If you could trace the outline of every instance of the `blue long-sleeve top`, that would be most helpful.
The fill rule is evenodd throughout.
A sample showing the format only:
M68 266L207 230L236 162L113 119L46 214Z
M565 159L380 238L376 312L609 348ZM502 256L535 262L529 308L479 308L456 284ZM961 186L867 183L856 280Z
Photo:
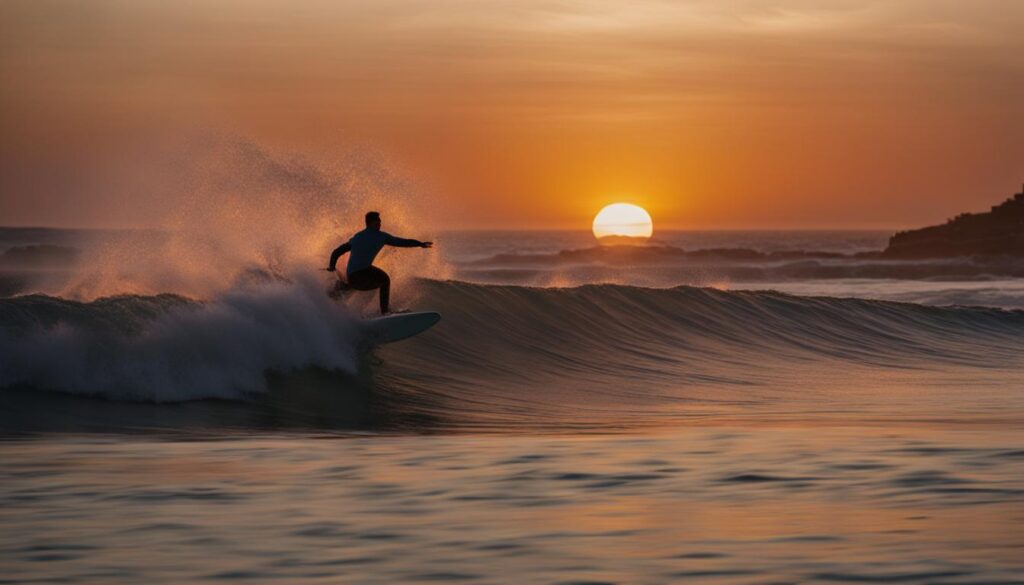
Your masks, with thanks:
M337 262L341 255L351 252L345 273L348 275L371 266L374 260L382 248L386 245L398 247L421 247L423 242L413 239L400 238L377 229L367 228L352 236L350 240L337 248L331 254L329 266L331 270L335 269Z

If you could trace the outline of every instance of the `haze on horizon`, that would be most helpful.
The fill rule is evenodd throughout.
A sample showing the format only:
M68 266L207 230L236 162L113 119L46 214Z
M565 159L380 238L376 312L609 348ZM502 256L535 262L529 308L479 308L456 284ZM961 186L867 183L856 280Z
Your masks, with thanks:
M1011 0L834 0L752 0L668 2L500 1L310 1L290 3L249 0L142 2L131 0L13 0L0 4L0 225L117 226L147 225L146 194L110 177L135 171L135 155L170 136L211 130L239 135L271 151L295 153L320 162L360 144L382 153L445 200L444 227L587 227L595 211L616 200L647 207L660 227L717 228L834 228L899 227L939 221L961 211L982 210L1015 192L1024 176L1024 3Z

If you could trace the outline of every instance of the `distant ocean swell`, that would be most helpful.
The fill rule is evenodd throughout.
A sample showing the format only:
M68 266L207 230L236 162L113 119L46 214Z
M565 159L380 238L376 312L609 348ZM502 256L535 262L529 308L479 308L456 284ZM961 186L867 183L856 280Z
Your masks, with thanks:
M567 285L600 282L662 286L685 284L699 286L726 282L739 284L817 282L848 280L880 280L934 282L939 289L942 283L1003 282L1024 277L1024 261L1014 257L958 257L927 259L897 260L882 257L877 251L852 254L799 250L764 252L746 248L725 248L685 250L677 246L603 246L563 250L553 253L503 253L475 259L465 259L457 263L459 279L495 284ZM1008 305L1018 307L1019 301L1009 298Z
M240 288L211 301L199 302L172 295L114 297L83 303L37 295L0 300L0 385L142 402L175 402L210 398L247 399L268 391L268 379L309 368L337 372L335 392L343 393L361 369L370 369L379 391L423 398L425 404L440 396L479 416L510 417L559 412L567 404L620 414L678 401L742 404L781 396L801 385L815 392L850 384L857 376L924 375L962 370L1024 380L1024 312L981 308L948 308L854 299L796 297L769 292L730 292L690 287L657 290L608 284L552 289L417 280L418 306L442 311L445 320L427 335L381 350L379 364L367 359L354 314L326 298L318 283L267 283Z

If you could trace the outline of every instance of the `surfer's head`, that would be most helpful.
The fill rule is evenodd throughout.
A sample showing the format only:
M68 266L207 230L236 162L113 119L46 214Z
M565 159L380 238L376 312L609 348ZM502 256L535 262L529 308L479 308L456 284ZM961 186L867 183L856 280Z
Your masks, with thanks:
M366 213L365 218L365 223L367 228L380 229L381 225L381 220L379 212L375 211L371 211Z

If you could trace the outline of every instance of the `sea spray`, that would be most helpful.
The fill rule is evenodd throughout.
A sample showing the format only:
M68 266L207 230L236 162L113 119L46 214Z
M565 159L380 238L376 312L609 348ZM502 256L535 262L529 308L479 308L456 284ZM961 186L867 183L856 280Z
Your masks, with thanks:
M351 149L326 162L268 150L253 142L233 137L203 136L178 145L178 155L154 154L146 181L133 184L133 190L154 195L118 199L120 205L133 206L147 220L146 229L111 233L83 250L71 276L57 286L42 283L31 291L82 300L122 294L151 295L172 293L205 300L230 289L247 273L254 270L284 275L326 267L330 251L362 227L363 215L370 209L382 212L386 230L404 236L433 240L430 193L406 178L398 167L376 153ZM384 253L378 261L398 282L410 276L441 278L449 276L444 261L435 253L416 258L416 262ZM88 209L90 216L116 212L94 207Z

